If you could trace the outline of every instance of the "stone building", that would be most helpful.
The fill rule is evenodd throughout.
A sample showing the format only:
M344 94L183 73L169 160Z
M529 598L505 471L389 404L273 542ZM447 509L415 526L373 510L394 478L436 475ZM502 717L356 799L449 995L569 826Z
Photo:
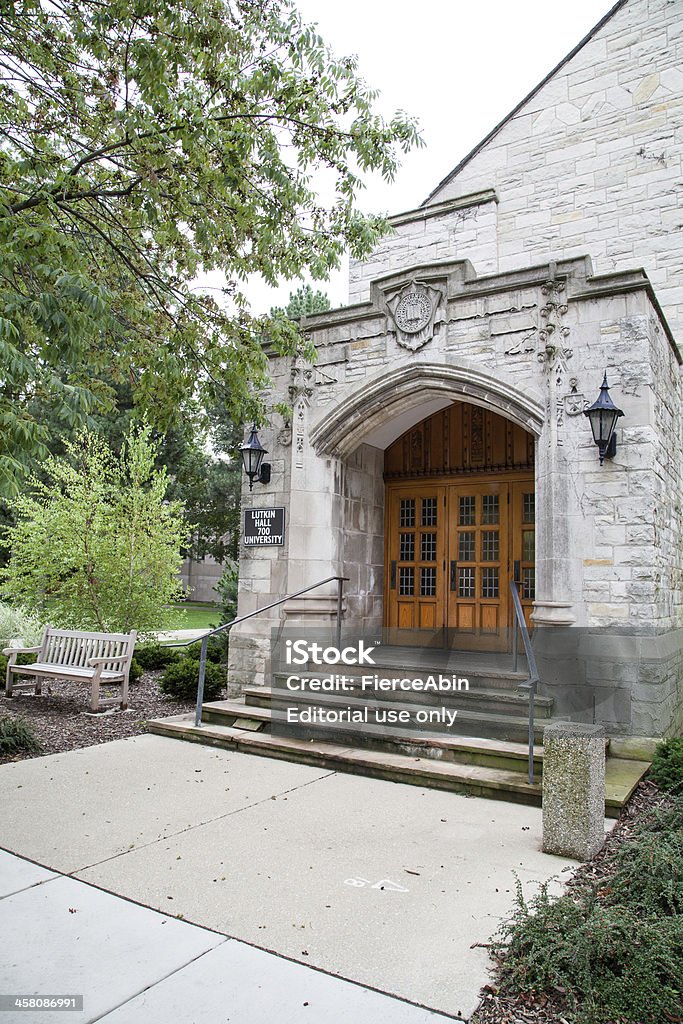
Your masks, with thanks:
M683 107L683 13L681 0L620 0L582 42L433 190L419 208L392 217L393 230L368 261L351 266L349 306L308 318L305 326L319 354L315 364L273 357L273 400L292 403L291 423L274 416L261 435L272 467L271 482L243 492L244 508L285 508L284 544L241 547L239 613L244 614L334 574L345 575L344 624L368 629L391 628L395 644L409 645L441 634L444 643L505 655L514 633L509 579L517 579L527 622L539 638L544 628L604 641L584 672L594 686L592 715L616 732L653 736L680 731L683 721L683 660L681 344L683 301L681 270ZM234 688L267 682L271 628L279 622L330 623L336 603L332 587L246 621L231 633L231 677ZM606 372L613 401L622 409L615 455L601 464L583 408L595 400ZM601 685L611 688L610 701L600 706Z

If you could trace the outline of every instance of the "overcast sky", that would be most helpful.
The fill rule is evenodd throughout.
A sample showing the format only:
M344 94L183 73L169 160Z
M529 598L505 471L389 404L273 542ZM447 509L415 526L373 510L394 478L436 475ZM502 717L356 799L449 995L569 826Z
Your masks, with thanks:
M406 156L394 184L370 178L360 205L365 212L396 213L417 207L441 179L560 61L614 5L607 0L574 0L569 4L554 3L550 0L424 0L408 4L383 0L298 0L297 7L306 21L318 23L320 33L337 56L358 55L360 74L370 86L381 91L378 108L386 116L400 108L419 118L426 147ZM246 290L256 312L265 312L274 304L284 304L297 283L285 283L276 293L254 280ZM346 273L340 273L328 284L315 285L327 291L335 306L344 304L347 296Z

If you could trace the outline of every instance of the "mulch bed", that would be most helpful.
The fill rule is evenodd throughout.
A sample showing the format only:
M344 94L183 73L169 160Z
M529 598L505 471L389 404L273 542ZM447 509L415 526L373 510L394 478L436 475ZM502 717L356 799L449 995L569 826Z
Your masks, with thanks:
M0 756L0 764L99 744L147 732L147 720L180 714L194 709L194 702L179 702L160 692L158 684L162 672L146 672L129 689L129 707L126 711L106 709L104 713L89 713L89 687L64 680L50 682L51 694L44 682L42 695L15 692L11 698L4 697L4 690L0 692L0 716L22 717L29 723L41 746L41 753ZM103 687L101 693L103 698L116 697L119 691L118 686L110 691Z
M565 884L568 889L594 886L614 873L617 853L621 844L632 839L637 828L659 808L667 805L669 798L651 782L643 781L639 785L628 803L623 809L617 823L606 838L604 845L594 858L577 868ZM483 1001L471 1019L471 1024L568 1024L569 1011L567 1002L561 995L553 996L541 995L537 997L526 995L504 996L499 993L495 984L485 986L482 991Z

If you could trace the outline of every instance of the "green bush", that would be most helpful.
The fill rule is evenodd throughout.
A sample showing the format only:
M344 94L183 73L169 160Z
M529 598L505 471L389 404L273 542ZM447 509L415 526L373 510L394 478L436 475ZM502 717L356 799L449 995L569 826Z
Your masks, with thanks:
M37 646L42 638L43 626L39 620L28 612L21 608L11 606L5 603L0 603L0 650L19 640L27 647Z
M0 756L10 756L20 753L36 753L40 751L41 747L31 727L25 719L3 716L0 719Z
M661 742L656 748L650 771L650 778L661 788L668 791L676 791L683 792L683 737L678 737Z
M207 661L217 664L226 661L226 648L225 637L219 636L210 638L208 642L207 653ZM201 640L186 649L186 656L198 661L201 654Z
M174 649L164 646L157 642L152 643L148 643L135 648L135 659L144 671L150 671L162 669L167 667L178 660L179 655Z
M599 1024L618 1020L622 1024L658 1024L662 1021L679 1019L683 986L683 799L654 814L617 853L613 875L600 879L599 887L588 885L553 900L544 886L537 897L527 905L518 884L516 908L510 920L502 926L493 949L500 959L502 991L534 994L564 992L574 1007L564 1015L577 1024Z
M132 657L129 675L129 683L137 683L143 673L143 669L136 657Z
M639 837L638 841L626 843L619 851L617 859L618 869L611 883L611 892L607 895L608 902L626 904L643 916L668 916L683 915L683 829L678 812L678 826L671 829L648 830Z
M563 991L574 1005L572 1019L579 1024L599 1024L616 1020L638 1024L657 1024L680 1011L680 993L683 987L683 917L642 917L631 908L623 905L602 905L592 893L576 899L570 895L551 899L543 886L538 896L527 906L520 893L512 920L503 928L503 937L507 945L503 954L501 979L507 991L535 994Z
M199 674L199 660L192 657L185 656L167 668L161 679L160 688L165 694L179 700L192 700L196 698ZM207 660L204 691L204 700L216 700L221 694L226 682L226 671L224 667L212 661Z

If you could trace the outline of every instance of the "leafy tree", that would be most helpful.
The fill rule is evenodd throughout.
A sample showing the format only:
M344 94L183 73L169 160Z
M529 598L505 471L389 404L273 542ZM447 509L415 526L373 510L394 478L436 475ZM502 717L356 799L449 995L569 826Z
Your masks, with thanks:
M283 311L290 319L299 319L303 316L324 312L330 309L331 303L326 293L320 290L314 290L309 283L290 293L288 304L282 311L278 306L271 309L271 317Z
M18 521L9 531L11 555L8 565L1 573L3 595L14 603L24 604L44 620L63 627L145 631L158 628L163 619L163 606L179 595L178 572L181 561L180 547L188 532L178 503L165 501L169 481L165 472L155 469L156 448L150 439L150 427L131 429L118 459L98 435L83 433L76 442L66 443L66 457L48 457L41 480L34 478L32 491L13 499Z
M287 0L0 0L0 419L0 485L6 494L16 492L24 473L45 454L49 428L30 411L36 399L51 406L53 418L71 431L95 411L114 408L118 384L129 382L138 408L161 430L187 412L188 403L200 395L203 408L219 398L229 409L232 422L248 422L260 412L257 396L267 381L267 363L260 340L266 333L281 351L293 351L300 342L295 325L285 317L252 317L238 284L257 273L273 285L282 277L324 279L346 248L362 259L387 227L384 219L360 215L355 205L363 171L375 170L392 180L400 153L420 141L413 121L400 112L387 122L373 112L374 93L358 78L354 59L335 59L313 28L307 27ZM334 199L323 204L312 185L311 171L324 168L334 187ZM208 274L225 283L221 293L197 286L197 277Z

